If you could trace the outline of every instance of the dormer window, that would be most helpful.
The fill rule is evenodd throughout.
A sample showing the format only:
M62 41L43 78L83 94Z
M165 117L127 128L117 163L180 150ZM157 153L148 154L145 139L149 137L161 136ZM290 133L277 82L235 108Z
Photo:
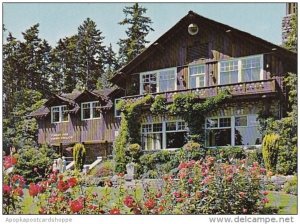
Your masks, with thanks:
M55 106L51 107L51 123L53 123L68 122L69 120L69 116L67 112L67 107L66 105L62 105L60 106Z
M82 103L81 106L81 112L82 120L84 120L95 119L100 118L101 114L100 109L100 103L97 101L93 101L95 102L90 102Z

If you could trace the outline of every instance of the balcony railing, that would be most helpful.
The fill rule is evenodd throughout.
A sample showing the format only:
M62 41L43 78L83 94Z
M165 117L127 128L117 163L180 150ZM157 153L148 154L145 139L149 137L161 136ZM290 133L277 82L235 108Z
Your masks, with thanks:
M167 102L173 102L173 95L180 93L182 94L187 93L197 93L200 99L204 99L209 97L216 96L220 91L228 90L232 96L237 96L252 95L263 94L274 93L278 92L279 87L277 81L275 79L271 79L267 80L263 80L248 82L231 84L205 87L190 89L180 90L176 90L167 92L153 93L149 94L153 96L160 95L165 95ZM144 96L145 95L135 95L122 97L122 99L129 100L135 100Z

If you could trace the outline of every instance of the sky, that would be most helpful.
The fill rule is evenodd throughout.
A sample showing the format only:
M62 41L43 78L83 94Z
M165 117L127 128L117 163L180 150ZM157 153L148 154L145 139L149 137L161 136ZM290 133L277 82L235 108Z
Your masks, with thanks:
M125 16L122 11L125 6L131 6L133 3L97 3L3 3L2 7L3 15L3 23L8 31L4 33L3 38L5 38L9 30L17 39L22 40L22 33L32 25L39 23L40 37L47 40L54 47L59 39L76 34L78 28L83 22L88 17L95 21L99 30L105 38L103 43L107 46L112 43L114 51L118 50L117 41L121 38L126 37L125 32L126 27L122 26L118 24ZM152 43L174 25L191 10L203 16L247 32L276 44L281 44L281 25L282 19L285 15L285 3L197 3L139 3L144 7L148 9L146 15L152 19L154 31L146 37Z

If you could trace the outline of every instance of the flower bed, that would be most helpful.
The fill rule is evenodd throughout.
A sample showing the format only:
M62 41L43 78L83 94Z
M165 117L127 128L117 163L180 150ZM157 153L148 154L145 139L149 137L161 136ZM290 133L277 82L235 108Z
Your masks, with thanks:
M214 157L207 157L204 159L196 161L195 160L183 161L178 165L178 172L175 176L169 175L164 175L161 181L157 184L145 183L137 184L130 188L126 188L124 179L120 176L118 184L116 188L112 187L110 181L106 182L104 187L91 187L86 185L85 178L82 178L80 173L70 173L67 175L53 173L46 179L37 183L26 183L23 177L15 174L6 175L4 179L3 191L4 193L4 212L7 214L257 214L262 213L265 205L269 201L266 197L267 194L261 185L261 178L265 171L256 163L249 167L245 165L245 160L241 160L234 164L218 163Z

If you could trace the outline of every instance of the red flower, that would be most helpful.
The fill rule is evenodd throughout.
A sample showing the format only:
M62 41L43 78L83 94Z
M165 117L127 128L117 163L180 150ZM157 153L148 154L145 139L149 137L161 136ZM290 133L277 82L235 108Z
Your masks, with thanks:
M176 202L180 203L183 202L183 198L176 198Z
M25 181L23 177L19 175L14 175L13 177L12 175L11 181L12 183L19 186L19 187L23 187L25 185Z
M118 208L114 208L110 210L109 214L113 215L117 215L120 214L120 210Z
M13 156L6 156L5 155L3 164L5 169L7 169L11 167L17 163L17 159Z
M53 174L50 174L49 181L49 183L55 183L57 180L57 175L55 173L51 173Z
M35 183L30 183L29 188L29 195L33 197L37 195L38 195L39 191L40 193L41 187L38 185L33 184Z
M63 175L61 175L63 174L59 175L59 180L63 180Z
M59 180L57 184L57 188L62 192L65 192L69 187L68 183L64 182L66 181Z
M72 188L77 185L77 179L73 177L71 177L71 178L67 180L68 184L68 186Z
M3 187L3 193L9 195L11 191L11 187L8 185L4 184Z
M83 209L83 205L82 200L78 199L76 200L74 200L70 202L70 208L73 213L76 213Z
M195 164L195 160L190 160L189 162L188 160L187 166L189 167L193 167Z
M193 179L191 178L189 178L188 181L189 184L192 184L193 183Z
M181 162L178 167L179 171L180 170L184 168L187 168L188 166L188 164L183 162Z
M46 214L46 211L44 207L41 207L39 211L39 214L43 215L41 214Z
M13 192L14 195L22 197L24 193L23 192L22 188L20 187L18 187L14 189Z
M38 183L38 184L40 188L40 193L42 193L47 189L48 185L48 181L42 181Z
M134 199L130 196L126 196L123 201L125 205L129 208L132 208L134 205Z
M156 202L152 199L148 199L145 203L145 205L144 203L145 207L149 209L149 210L154 208L156 206Z

